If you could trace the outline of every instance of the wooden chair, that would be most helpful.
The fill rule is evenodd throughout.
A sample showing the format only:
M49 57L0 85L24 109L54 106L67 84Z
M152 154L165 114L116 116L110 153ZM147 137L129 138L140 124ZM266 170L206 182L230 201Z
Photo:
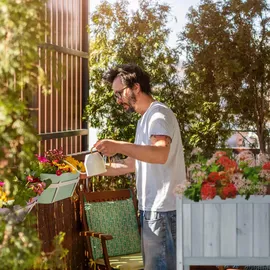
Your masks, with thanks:
M80 199L82 212L83 226L84 231L80 232L80 235L85 237L86 241L87 255L89 262L90 269L104 269L108 270L115 269L143 269L143 263L142 256L140 252L140 237L139 222L137 214L137 201L132 191L128 189L114 191L88 192L84 190L81 185L80 190ZM121 242L119 247L119 241ZM125 244L123 248L122 244Z

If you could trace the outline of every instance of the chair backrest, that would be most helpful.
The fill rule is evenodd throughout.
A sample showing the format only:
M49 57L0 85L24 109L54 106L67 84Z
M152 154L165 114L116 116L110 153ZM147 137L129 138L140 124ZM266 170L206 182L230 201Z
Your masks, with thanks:
M99 233L108 234L113 236L112 240L107 241L107 247L109 256L114 256L125 255L140 252L140 238L137 213L137 201L132 191L128 189L124 190L93 192L80 191L80 199L82 207L84 231L93 231ZM91 241L87 237L87 246L89 253L91 259L96 259L102 257L102 248L99 240L91 237Z

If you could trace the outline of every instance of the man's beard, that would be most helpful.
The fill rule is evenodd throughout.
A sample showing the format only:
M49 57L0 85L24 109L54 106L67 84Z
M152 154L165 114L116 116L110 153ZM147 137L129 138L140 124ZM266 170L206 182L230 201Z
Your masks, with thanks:
M130 96L128 98L127 103L123 103L122 106L126 105L128 106L128 110L127 108L126 110L127 113L131 113L135 112L134 104L135 104L137 100L135 94L132 92Z

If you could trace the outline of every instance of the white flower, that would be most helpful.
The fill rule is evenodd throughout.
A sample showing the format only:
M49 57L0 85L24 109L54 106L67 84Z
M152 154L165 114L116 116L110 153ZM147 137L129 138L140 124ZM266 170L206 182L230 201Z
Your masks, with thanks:
M244 187L246 183L245 182L245 178L242 177L244 176L240 173L234 173L232 176L231 180L232 182L235 186L237 190L238 190Z
M214 155L213 157L209 159L206 163L207 166L209 166L216 162L217 159Z
M261 165L269 161L269 155L261 152L258 154L257 161L257 165Z
M195 164L191 164L188 169L190 171L197 170L201 169L201 164L197 163L193 163Z
M174 194L180 197L180 199L183 195L185 191L191 184L188 180L185 180L184 183L182 183L176 186L174 190Z
M191 156L197 155L203 152L201 148L197 147L193 149L191 153Z
M247 164L249 167L253 167L256 166L255 158L252 152L248 150L247 150L240 152L236 157L237 164L238 163L243 162Z

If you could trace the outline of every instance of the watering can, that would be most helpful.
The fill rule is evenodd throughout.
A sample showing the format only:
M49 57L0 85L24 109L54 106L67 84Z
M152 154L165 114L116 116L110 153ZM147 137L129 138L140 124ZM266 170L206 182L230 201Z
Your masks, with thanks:
M93 149L92 147L91 152L91 153L85 156L84 164L86 171L87 177L89 177L101 174L106 172L106 166L103 158L98 151L92 151Z

